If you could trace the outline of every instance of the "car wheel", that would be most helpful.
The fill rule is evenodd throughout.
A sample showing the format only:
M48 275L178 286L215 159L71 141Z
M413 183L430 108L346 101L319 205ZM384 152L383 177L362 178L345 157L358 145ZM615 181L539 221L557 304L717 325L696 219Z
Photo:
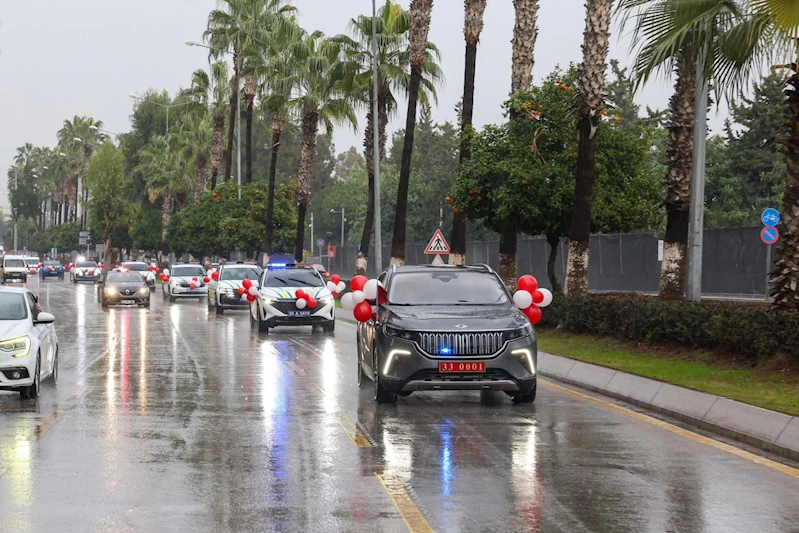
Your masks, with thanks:
M63 281L64 279L64 275L62 274L61 273L58 277L60 281Z
M24 399L34 399L38 398L40 390L40 356L37 356L37 361L34 376L34 381L32 385L24 387L20 390L21 398Z
M377 404L395 403L398 395L387 392L380 383L380 377L378 360L376 352L373 346L373 367L372 367L374 378L373 382L374 390L374 398Z
M260 310L258 310L257 320L258 330L259 333L263 333L268 335L269 331L269 328L266 323L262 320Z
M168 299L169 301L169 303L174 303L176 299L170 292Z
M77 283L77 279L73 277L71 279L74 285L75 284Z
M532 403L535 401L537 389L537 384L529 391L524 393L520 393L513 396L513 402L517 404L527 404Z
M162 296L164 301L167 301L168 299L168 295L166 289L162 289Z
M142 305L146 308L150 308L150 301L149 300L147 301Z
M359 335L356 337L357 341L356 347L357 355L357 381L359 388L363 388L366 383L365 377L366 377L362 364L362 355L360 345L360 339Z
M335 322L334 320L329 322L329 323L322 326L323 328L324 333L329 334L333 334L335 331Z
M51 378L52 378L53 385L57 385L58 381L58 362L59 364L58 355L58 347L56 347L56 349L53 366Z
M103 308L107 308L108 306L108 301L104 298L102 298L101 301L101 307Z
M217 303L215 306L215 310L217 315L223 315L224 311L224 309Z

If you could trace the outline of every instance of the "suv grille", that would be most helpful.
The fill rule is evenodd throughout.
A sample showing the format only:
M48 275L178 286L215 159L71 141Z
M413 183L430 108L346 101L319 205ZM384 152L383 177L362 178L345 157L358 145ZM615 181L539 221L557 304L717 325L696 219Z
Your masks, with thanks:
M498 352L504 344L503 332L486 332L484 333L419 333L419 344L422 350L431 356L468 356L483 357L492 355ZM452 351L448 353L442 353L442 348L447 348Z
M298 308L296 306L296 302L295 298L290 300L279 300L272 303L269 305L285 315L292 311L298 311ZM308 310L307 306L305 310Z

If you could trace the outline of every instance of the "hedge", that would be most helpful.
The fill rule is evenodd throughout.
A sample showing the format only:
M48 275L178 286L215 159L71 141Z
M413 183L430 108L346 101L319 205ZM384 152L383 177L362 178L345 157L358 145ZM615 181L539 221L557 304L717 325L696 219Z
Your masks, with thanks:
M558 327L570 332L605 335L629 341L683 345L692 347L717 348L756 359L783 352L799 359L799 314L775 314L767 305L720 302L687 303L679 302L665 302L653 297L637 295L615 295L592 295L578 299L556 294L552 304L544 309L540 327Z

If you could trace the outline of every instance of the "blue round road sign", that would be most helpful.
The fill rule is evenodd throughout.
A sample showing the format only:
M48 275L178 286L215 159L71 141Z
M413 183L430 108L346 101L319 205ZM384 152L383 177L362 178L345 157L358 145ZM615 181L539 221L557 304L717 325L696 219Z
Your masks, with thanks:
M316 243L318 247L322 247L326 244L325 243L324 239L318 239Z
M780 221L780 212L773 208L766 208L761 215L761 220L764 226L771 227L778 225Z
M771 245L777 242L779 239L780 234L777 228L769 226L767 226L762 229L760 234L761 240L766 244Z

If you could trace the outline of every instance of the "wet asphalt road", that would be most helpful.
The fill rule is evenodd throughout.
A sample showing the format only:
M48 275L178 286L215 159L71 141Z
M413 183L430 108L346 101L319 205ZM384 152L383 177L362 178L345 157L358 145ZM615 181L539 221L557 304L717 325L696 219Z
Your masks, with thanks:
M208 314L205 305L193 300L165 304L156 290L151 309L101 309L92 286L52 280L31 282L45 309L54 313L60 342L61 376L57 387L45 383L39 401L21 401L18 393L0 392L0 531L115 532L337 531L558 532L722 532L799 531L799 479L559 391L541 386L534 406L516 406L502 393L417 393L392 406L375 406L369 389L357 389L353 326L339 320L334 337L311 333L310 328L276 330L266 337L251 331L246 312L228 312L222 317Z

